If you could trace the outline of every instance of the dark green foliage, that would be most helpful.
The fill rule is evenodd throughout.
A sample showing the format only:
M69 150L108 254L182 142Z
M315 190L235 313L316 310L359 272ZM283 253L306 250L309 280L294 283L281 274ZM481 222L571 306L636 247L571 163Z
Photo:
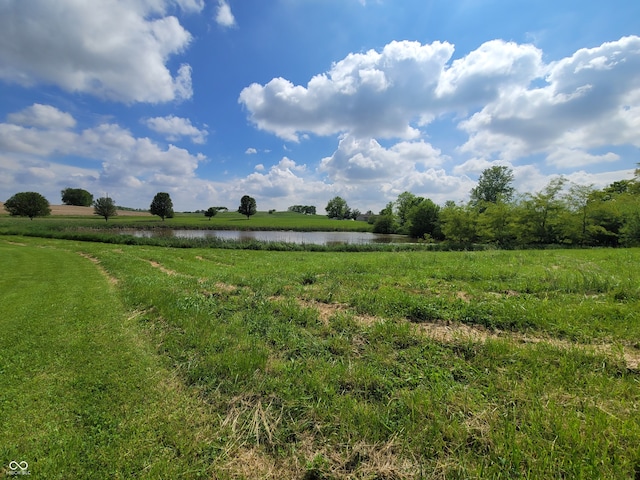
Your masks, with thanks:
M21 192L14 195L4 203L5 209L13 216L24 216L28 217L32 220L35 216L46 216L50 214L49 202L40 194L36 192Z
M288 208L288 211L305 214L310 215L315 215L316 213L316 208L317 207L313 206L293 205Z
M399 195L394 205L397 216L398 221L400 228L405 227L409 220L409 215L411 210L415 207L419 205L424 199L423 197L419 197L407 191L406 191Z
M91 206L93 202L93 195L89 192L83 189L77 188L67 188L61 191L62 201L65 205L84 206Z
M376 217L373 226L373 232L383 234L390 234L395 233L396 229L396 224L393 215L380 215Z
M256 214L257 210L257 205L255 199L245 194L241 199L240 205L238 209L238 213L245 215L248 219L252 216Z
M117 215L117 208L113 200L109 197L101 197L94 202L94 214L104 217L105 221L108 221L108 218Z
M218 212L217 208L213 207L210 207L204 214L209 220L217 214Z
M164 192L158 192L155 196L150 206L150 214L159 216L164 221L165 218L172 218L174 214L172 202L169 194Z
M347 203L344 199L339 196L337 196L330 200L325 208L328 217L334 219L346 219L351 217L351 211Z
M409 223L409 235L415 238L425 238L425 235L436 239L441 237L439 222L439 215L440 207L429 199L423 199L421 202L411 208L406 216Z

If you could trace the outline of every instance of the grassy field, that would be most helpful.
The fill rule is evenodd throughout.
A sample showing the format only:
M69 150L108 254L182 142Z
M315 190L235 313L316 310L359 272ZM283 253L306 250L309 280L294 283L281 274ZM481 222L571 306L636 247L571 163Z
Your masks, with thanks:
M311 231L371 231L373 227L364 221L336 220L329 219L324 215L307 215L290 212L277 212L270 214L266 212L259 212L249 218L236 212L219 212L216 216L209 219L202 214L188 213L176 213L175 218L168 218L163 221L158 217L142 214L138 212L121 212L119 216L111 217L107 222L101 217L90 215L65 214L65 208L56 210L56 214L46 217L37 217L32 221L27 218L11 217L0 207L0 229L14 228L33 229L44 228L57 230L79 228L109 229L128 228L181 228L204 229L249 230L288 230ZM86 209L91 207L72 207L76 209Z
M1 350L0 462L27 461L32 474L47 478L378 478L633 478L640 474L640 270L640 249L545 251L342 253L160 248L1 236L0 325Z

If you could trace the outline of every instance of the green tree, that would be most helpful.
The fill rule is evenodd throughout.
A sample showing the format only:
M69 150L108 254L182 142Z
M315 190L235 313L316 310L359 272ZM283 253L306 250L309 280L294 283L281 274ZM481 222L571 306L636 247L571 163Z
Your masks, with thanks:
M167 218L172 218L174 214L172 202L169 194L165 192L158 192L153 199L149 210L152 215L159 215L163 222Z
M407 223L409 219L409 213L411 209L423 202L424 198L416 196L410 192L406 191L399 195L397 199L394 203L395 211L397 215L398 222L401 228L407 227Z
M550 181L548 185L541 191L533 195L527 194L519 207L518 235L522 244L527 244L533 243L542 244L549 244L558 242L560 214L564 208L564 206L560 193L566 181L563 177L559 177Z
M218 210L216 207L210 207L204 214L209 220L217 214Z
M478 181L478 185L471 190L470 195L470 201L472 205L482 210L486 208L486 204L501 201L508 203L513 199L515 190L512 186L513 178L513 171L509 167L503 166L493 166L484 170L480 176Z
M374 222L373 227L373 233L387 234L391 234L396 232L397 226L394 216L385 214L377 216Z
M108 218L117 215L116 205L110 197L102 197L95 200L94 205L94 214L104 217L105 221L108 221Z
M4 207L12 216L28 216L32 221L35 216L45 216L50 215L51 211L49 207L49 202L40 194L36 192L21 192L15 194L5 202Z
M477 240L477 232L478 212L470 205L457 205L452 202L448 202L440 212L440 220L442 232L446 240L457 243L471 243Z
M407 214L407 221L409 225L408 230L410 236L416 238L424 238L425 234L436 239L441 237L440 231L439 218L440 207L429 199L422 199L422 201L411 208Z
M245 195L241 198L241 202L239 207L238 212L244 215L249 219L249 217L256 214L257 210L257 205L255 199L247 195Z
M325 209L329 218L338 219L342 219L349 218L351 211L346 201L339 196L337 196L329 201Z
M567 213L561 223L565 242L583 245L589 244L589 220L589 216L594 199L593 195L595 190L593 185L583 185L573 184L564 199L567 206Z
M61 191L62 202L66 205L83 206L91 206L93 202L93 195L89 192L83 189L77 188L67 188Z
M515 241L514 216L515 211L512 205L502 202L488 203L483 212L478 215L478 235L483 242L494 243L501 247L505 247L511 245Z

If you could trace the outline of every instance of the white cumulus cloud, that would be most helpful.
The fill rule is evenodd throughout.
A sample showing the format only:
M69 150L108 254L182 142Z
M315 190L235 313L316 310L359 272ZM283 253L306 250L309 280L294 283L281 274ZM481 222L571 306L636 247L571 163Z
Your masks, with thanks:
M218 24L224 27L233 27L236 23L235 18L227 1L225 0L219 0L215 19Z
M183 137L189 137L193 143L200 144L205 144L208 133L205 129L199 129L193 125L189 119L168 115L170 116L149 118L143 121L149 128L165 136L166 140L176 141Z
M146 137L135 137L130 131L112 123L103 123L90 128L75 129L75 120L72 116L53 107L38 104L8 116L8 121L0 124L0 173L3 189L22 190L26 187L37 186L37 190L54 197L59 190L68 186L71 178L82 187L95 192L107 191L122 204L140 205L140 196L150 197L161 188L176 188L181 185L188 190L187 185L196 180L196 168L207 159L202 154L192 154L188 150L171 145L163 147ZM63 119L64 129L59 129L59 124L51 119ZM73 157L73 162L68 162L65 157Z
M0 79L26 86L41 84L54 84L67 91L91 94L102 98L126 103L139 102L163 102L191 97L191 68L185 64L176 72L171 72L167 66L168 59L184 51L192 39L191 34L182 27L177 18L165 13L172 3L167 0L114 0L107 2L80 2L72 0L31 0L27 2L19 0L5 0L0 3ZM189 11L199 11L203 8L202 0L177 0L176 4Z

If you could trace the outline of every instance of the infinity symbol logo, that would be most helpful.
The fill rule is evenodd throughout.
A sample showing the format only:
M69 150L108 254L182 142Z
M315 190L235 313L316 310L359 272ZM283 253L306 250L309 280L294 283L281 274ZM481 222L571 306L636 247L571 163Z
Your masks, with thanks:
M25 461L20 462L12 461L9 464L9 468L14 471L18 470L25 471L28 469L28 463Z

